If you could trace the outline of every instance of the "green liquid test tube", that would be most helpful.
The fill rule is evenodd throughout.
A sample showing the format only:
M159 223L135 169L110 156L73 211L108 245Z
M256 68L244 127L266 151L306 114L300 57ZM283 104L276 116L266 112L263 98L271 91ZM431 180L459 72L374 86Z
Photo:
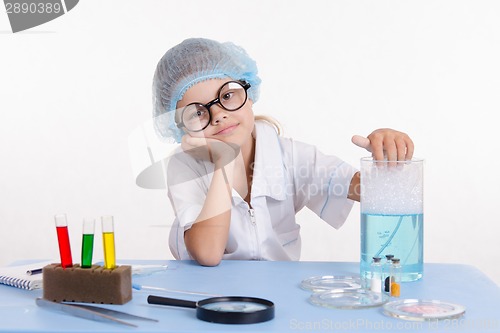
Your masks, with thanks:
M114 269L116 266L115 252L114 229L113 216L101 216L103 238L104 260L104 268L109 269Z
M82 240L81 263L81 268L91 268L92 264L93 248L94 240L95 220L93 219L85 218L83 221L83 233Z

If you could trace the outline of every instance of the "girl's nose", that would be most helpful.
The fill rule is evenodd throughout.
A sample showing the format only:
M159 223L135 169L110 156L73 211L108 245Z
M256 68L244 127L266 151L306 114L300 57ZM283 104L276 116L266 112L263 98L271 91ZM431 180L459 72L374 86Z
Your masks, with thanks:
M220 106L218 105L214 105L211 107L212 119L212 125L214 126L224 119L226 119L228 116L228 111L227 111Z

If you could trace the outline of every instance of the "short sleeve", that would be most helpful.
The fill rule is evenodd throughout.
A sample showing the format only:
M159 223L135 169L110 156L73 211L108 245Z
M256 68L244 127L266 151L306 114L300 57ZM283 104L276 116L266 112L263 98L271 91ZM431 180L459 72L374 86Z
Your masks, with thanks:
M294 186L296 195L295 200L296 210L306 206L314 212L322 219L337 229L342 226L351 210L354 202L347 198L350 184L352 178L357 171L356 169L336 156L323 154L314 146L296 141L292 141L292 158Z
M169 248L175 259L180 260L192 260L192 258L187 250L184 240L184 233L186 229L179 226L179 220L176 218L171 228L169 238Z

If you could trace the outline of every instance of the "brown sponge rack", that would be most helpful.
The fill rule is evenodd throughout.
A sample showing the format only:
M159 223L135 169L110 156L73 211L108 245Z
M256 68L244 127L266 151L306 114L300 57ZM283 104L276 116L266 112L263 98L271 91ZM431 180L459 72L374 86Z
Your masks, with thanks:
M60 302L76 302L106 304L124 304L132 299L132 289L131 266L124 265L115 267L114 269L107 269L101 266L94 265L90 268L82 268L77 263L72 267L64 268L59 264L51 264L43 267L43 298L53 301Z

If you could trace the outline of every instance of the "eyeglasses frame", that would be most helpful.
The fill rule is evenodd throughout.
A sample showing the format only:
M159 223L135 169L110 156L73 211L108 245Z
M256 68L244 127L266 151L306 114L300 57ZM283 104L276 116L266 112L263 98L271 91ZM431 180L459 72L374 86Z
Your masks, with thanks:
M200 132L204 130L211 124L212 120L212 113L210 107L217 104L225 110L231 112L236 111L240 109L245 105L248 98L248 89L252 86L247 81L232 80L225 83L220 87L217 93L217 98L214 99L205 104L197 102L190 103L183 107L180 119L180 122L176 124L178 128L186 128L187 131L192 132ZM198 105L202 106L206 108L209 114L209 120L205 126L201 129L197 130L189 130L182 121L184 112L189 105ZM242 86L245 91L245 99L241 106L235 109L230 110L223 106L221 102L219 97L223 87L230 83L237 83Z

